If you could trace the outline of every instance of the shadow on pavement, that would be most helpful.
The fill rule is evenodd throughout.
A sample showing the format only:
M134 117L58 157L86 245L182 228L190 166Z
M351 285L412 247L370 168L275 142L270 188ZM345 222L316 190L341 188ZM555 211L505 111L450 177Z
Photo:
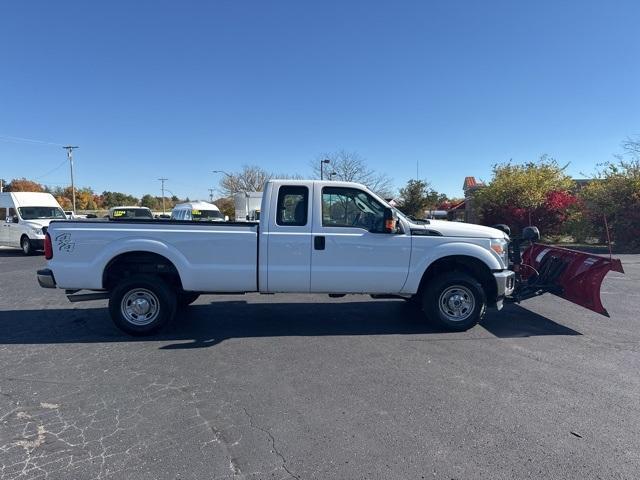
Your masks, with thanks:
M26 257L20 248L0 248L0 258L7 257L7 258L12 257ZM36 251L30 256L44 256L44 252L40 251Z
M364 301L325 303L248 303L244 301L215 301L207 305L197 304L179 312L175 322L159 334L151 337L131 337L122 333L113 326L106 308L79 308L0 311L0 344L36 344L165 341L184 341L188 342L163 345L161 349L177 349L210 347L227 339L289 336L423 335L436 336L446 333L449 341L478 338L478 328L482 328L499 338L511 338L550 335L581 335L580 333L516 305L508 305L500 314L492 310L482 324L469 332L457 333L445 332L425 321L416 309L403 301Z

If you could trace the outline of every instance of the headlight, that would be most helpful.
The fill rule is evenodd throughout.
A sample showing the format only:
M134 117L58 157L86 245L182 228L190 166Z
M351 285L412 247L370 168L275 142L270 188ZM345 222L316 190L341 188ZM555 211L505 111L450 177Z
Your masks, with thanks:
M491 241L490 248L501 257L503 261L505 266L508 266L509 264L508 241L504 239L492 239Z
M43 229L41 228L32 228L33 233L37 235L43 235Z

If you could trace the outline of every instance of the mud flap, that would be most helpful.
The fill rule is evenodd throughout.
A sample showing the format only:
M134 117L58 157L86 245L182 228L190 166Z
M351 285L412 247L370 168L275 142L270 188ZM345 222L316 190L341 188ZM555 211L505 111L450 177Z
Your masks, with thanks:
M603 279L610 270L624 273L621 261L574 250L540 244L533 244L523 252L520 270L522 282L522 290L532 292L550 292L567 300L608 317L608 313L602 304L600 297L600 290Z

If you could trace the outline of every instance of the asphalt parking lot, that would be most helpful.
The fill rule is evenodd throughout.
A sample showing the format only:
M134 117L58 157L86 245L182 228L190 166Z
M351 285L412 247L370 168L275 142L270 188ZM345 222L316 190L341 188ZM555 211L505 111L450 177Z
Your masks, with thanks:
M147 340L127 337L113 327L102 301L70 304L61 292L38 288L34 273L45 262L42 256L24 257L16 251L0 249L0 479L223 479L387 479L640 478L640 319L638 315L640 256L621 256L627 275L610 273L603 287L603 300L612 317L608 319L548 295L488 316L482 325L464 333L443 333L428 326L402 301L372 300L362 295L333 300L321 295L241 296L203 296L161 335Z

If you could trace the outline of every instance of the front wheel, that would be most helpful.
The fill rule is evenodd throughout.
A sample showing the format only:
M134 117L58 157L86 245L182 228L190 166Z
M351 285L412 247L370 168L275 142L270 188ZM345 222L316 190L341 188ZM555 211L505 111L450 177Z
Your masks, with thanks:
M465 331L473 327L481 321L486 311L486 297L483 287L474 277L462 272L450 272L431 280L424 291L423 298L423 309L430 320L449 330L460 331Z
M21 244L21 248L24 254L28 256L33 254L34 249L33 248L30 239L26 236L22 236L20 244Z
M177 301L175 292L158 276L148 275L138 275L123 280L112 290L109 301L109 309L111 317L117 327L128 334L138 336L154 334L172 320L176 312Z

